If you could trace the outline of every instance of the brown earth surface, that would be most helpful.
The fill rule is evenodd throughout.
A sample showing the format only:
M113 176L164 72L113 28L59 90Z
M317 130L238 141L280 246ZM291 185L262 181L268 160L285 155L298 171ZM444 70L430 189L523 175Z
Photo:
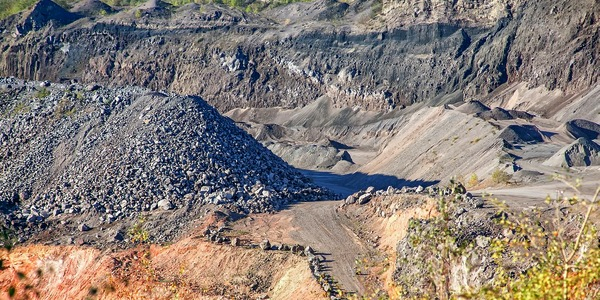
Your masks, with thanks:
M5 269L0 274L1 298L8 299L9 287L16 287L15 299L221 299L225 298L254 299L267 296L272 299L325 299L324 292L314 279L305 259L287 252L265 251L225 245L216 245L195 237L190 237L168 246L146 245L123 251L109 252L86 247L66 246L44 246L38 245L18 247L9 252L3 251L0 256L3 260Z
M316 254L325 257L324 266L346 291L362 294L364 289L354 272L354 262L359 255L366 253L367 249L363 243L350 229L348 222L336 210L340 203L339 201L321 201L319 202L309 202L296 204L276 214L259 214L239 221L233 225L235 230L246 232L251 239L260 240L267 239L272 243L299 244L309 246L316 250Z

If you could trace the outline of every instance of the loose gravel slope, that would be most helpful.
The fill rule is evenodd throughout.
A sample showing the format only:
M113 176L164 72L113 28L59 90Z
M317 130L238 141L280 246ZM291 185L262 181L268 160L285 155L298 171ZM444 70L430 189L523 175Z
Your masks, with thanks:
M301 200L314 200L330 196L265 148L198 97L165 94L138 88L106 89L97 86L55 85L48 83L30 83L9 79L1 81L0 105L3 115L0 121L0 198L4 212L5 223L23 225L24 235L36 228L43 229L46 220L60 220L84 216L78 220L87 224L79 229L86 232L86 227L106 225L121 219L134 219L142 212L184 209L191 212L204 205L213 205L241 214L276 210L289 202Z

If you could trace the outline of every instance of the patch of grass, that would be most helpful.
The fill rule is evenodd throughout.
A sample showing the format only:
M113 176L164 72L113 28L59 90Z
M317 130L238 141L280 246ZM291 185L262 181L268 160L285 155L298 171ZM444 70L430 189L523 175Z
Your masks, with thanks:
M134 16L137 20L138 19L142 17L142 11L138 9L136 11L135 9Z
M20 102L16 104L16 105L13 109L8 115L9 117L13 117L17 115L29 112L31 109L31 107L25 103L24 102Z
M374 1L371 7L371 17L374 18L378 16L382 12L383 8L383 1L381 0L378 0Z
M77 111L74 104L67 98L66 97L61 99L59 103L58 103L54 113L56 119L59 119L65 117L72 117Z
M12 15L16 14L29 8L35 4L36 0L0 0L0 21Z
M52 93L45 88L41 88L43 89L38 90L35 95L36 98L41 99L46 97L50 95Z
M77 100L83 100L84 98L84 96L82 92L76 92L75 95Z
M147 0L106 0L105 3L112 6L133 6L138 5L145 2Z
M223 236L231 238L244 236L250 234L250 232L241 230L230 230L223 233Z

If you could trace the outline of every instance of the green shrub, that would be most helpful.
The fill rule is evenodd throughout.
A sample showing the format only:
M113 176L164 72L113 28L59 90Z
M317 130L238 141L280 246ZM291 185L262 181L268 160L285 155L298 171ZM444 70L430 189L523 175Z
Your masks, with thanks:
M477 175L474 172L469 178L469 180L467 182L467 186L469 187L473 187L479 184L479 180Z
M144 227L144 225L146 221L146 219L142 217L128 230L128 234L132 242L137 243L145 243L149 241L149 233Z
M579 186L568 184L577 191L574 197L564 197L553 200L548 197L546 201L554 207L555 213L554 218L542 217L541 211L536 211L526 214L522 214L511 220L504 218L500 224L507 230L515 234L497 239L494 243L497 250L494 258L499 266L493 285L482 289L471 298L489 299L600 299L600 250L598 246L598 232L596 226L591 222L592 214L598 207L600 186L591 200L580 198ZM534 265L522 274L511 275L501 257L510 256L514 262L527 262ZM570 218L561 217L565 208L569 211Z
M491 180L492 178L493 183L498 184L505 184L509 182L511 180L512 176L505 171L501 170L497 168L498 169L495 169L491 175Z
M31 107L25 103L24 102L20 102L18 103L17 103L12 111L11 113L10 111L9 117L13 117L20 114L29 112L31 109Z

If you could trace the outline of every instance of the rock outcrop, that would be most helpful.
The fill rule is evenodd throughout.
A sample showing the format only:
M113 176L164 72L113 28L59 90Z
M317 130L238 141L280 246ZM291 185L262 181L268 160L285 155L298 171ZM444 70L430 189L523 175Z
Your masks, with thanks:
M241 11L211 4L175 7L166 13L155 14L145 10L136 18L137 8L63 27L73 17L57 18L65 12L49 15L39 20L55 19L55 26L46 30L38 30L48 22L27 23L28 36L11 37L17 15L0 23L4 31L1 43L0 75L32 79L63 80L79 80L87 83L104 82L114 85L139 85L157 90L166 89L185 94L201 94L222 112L238 107L296 107L305 105L324 95L331 97L337 107L360 107L370 110L386 110L425 101L436 104L484 97L502 85L526 81L530 87L544 86L548 89L560 89L566 93L577 92L598 83L598 24L595 20L599 4L594 1L500 1L484 2L462 1L437 3L433 1L382 1L381 16L376 4L360 1L349 4L323 0L312 3L297 3L276 8L261 14L247 14ZM43 0L35 7L55 7L50 0ZM149 1L147 7L161 7L161 1Z
M578 167L585 166L600 165L600 145L582 136L572 143L562 148L554 155L543 163L544 165L558 167Z
M574 119L566 122L564 126L566 131L571 135L576 138L586 138L591 140L596 139L600 136L600 125L594 122L586 120L580 119Z

